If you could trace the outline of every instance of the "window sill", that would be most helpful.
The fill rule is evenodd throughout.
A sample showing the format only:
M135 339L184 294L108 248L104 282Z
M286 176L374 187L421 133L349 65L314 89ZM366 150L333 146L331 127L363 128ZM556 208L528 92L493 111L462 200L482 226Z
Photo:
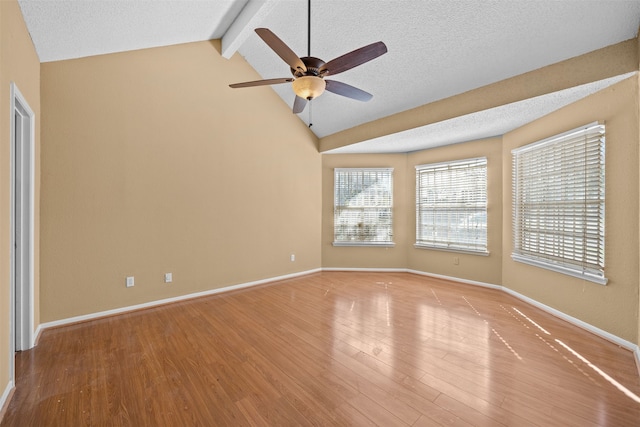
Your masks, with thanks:
M414 244L414 248L421 249L435 250L442 251L459 253L466 254L484 256L489 256L490 252L486 250L471 250L467 249L449 248L436 246L432 246L424 244Z
M563 274L602 285L607 285L608 279L604 277L600 277L577 270L553 264L538 260L527 258L516 254L512 254L511 258L515 261Z
M391 242L378 242L380 243L372 242L337 242L333 241L332 245L338 247L383 247L387 248L391 247L395 247L395 243Z

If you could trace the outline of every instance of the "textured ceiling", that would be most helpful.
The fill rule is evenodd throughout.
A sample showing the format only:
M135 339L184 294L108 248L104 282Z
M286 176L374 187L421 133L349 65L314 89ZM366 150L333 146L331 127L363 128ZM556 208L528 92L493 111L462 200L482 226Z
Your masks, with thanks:
M25 20L41 62L47 62L168 45L221 38L245 5L248 0L218 0L212 1L168 0L18 0Z
M338 75L334 78L372 93L374 98L365 104L327 92L312 102L313 132L322 137L371 121L508 78L635 37L640 23L640 0L528 0L465 1L405 0L312 0L311 54L326 61L367 44L381 40L388 46L388 53L366 64ZM237 49L263 78L290 77L289 67L252 31L257 27L268 27L301 56L307 56L307 2L299 0L129 0L19 0L40 60L44 62L216 38L223 38L223 54L228 57ZM378 138L337 151L409 151L501 134L612 83L615 79L603 81L508 105L397 134L397 138ZM290 107L295 97L289 84L269 87L237 89L244 91L275 90ZM308 108L299 117L309 124Z
M603 89L632 75L631 73L548 94L490 109L481 111L432 124L350 145L337 149L326 151L326 153L385 153L410 152L473 140L483 139L500 135L522 126L529 122L533 117L541 117L578 100L590 94Z

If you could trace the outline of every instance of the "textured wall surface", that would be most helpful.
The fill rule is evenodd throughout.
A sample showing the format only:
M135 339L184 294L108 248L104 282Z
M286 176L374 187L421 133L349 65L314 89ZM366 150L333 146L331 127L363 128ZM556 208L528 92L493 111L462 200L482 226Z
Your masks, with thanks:
M503 163L506 177L510 177L510 150L546 138L594 121L604 121L606 125L606 161L605 274L609 281L605 286L520 263L511 260L512 237L511 228L511 180L506 178L503 182L503 254L502 275L503 285L531 298L631 342L637 342L639 273L638 269L639 245L638 179L639 170L638 78L635 76L626 80L506 135L503 142Z
M255 79L255 74L239 55L229 61L219 56L219 42L202 42L42 64L43 149L42 236L42 321L45 322L314 269L320 267L321 187L321 158L314 135L266 87L253 91L233 91L227 84L238 79ZM125 288L126 276L135 276L135 287ZM163 274L173 272L173 284L164 284ZM296 262L290 262L290 254L296 254Z

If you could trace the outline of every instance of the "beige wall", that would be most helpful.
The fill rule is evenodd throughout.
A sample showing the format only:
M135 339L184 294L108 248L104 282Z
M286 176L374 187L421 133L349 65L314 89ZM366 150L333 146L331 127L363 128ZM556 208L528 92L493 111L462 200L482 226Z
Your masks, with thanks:
M219 55L219 42L196 43L42 64L42 166L41 321L46 322L319 268L320 264L321 194L321 159L314 136L269 87L232 90L227 84L260 78L238 54L228 61ZM135 276L135 287L125 288L125 276ZM173 272L173 284L164 284L163 273ZM296 262L290 262L290 254L296 254Z
M560 110L497 139L467 143L409 154L407 159L406 176L409 193L405 196L408 206L395 206L396 218L403 218L409 228L404 241L407 256L405 268L490 283L501 284L531 298L619 337L640 345L640 263L639 210L640 206L639 157L640 135L638 75ZM607 243L606 268L610 284L603 286L511 261L511 149L587 123L595 120L605 120L607 124ZM320 152L490 107L629 72L638 71L640 60L640 44L636 38L455 96L358 126L320 139ZM487 150L489 158L489 258L413 248L415 218L413 168L416 164L474 156ZM337 266L337 250L329 246L332 221L330 192L327 168L334 166L347 167L361 164L360 157L356 156L334 164L323 159L323 267ZM377 265L368 254L354 250L351 254L360 267L365 259L370 267L387 267L389 257L380 257L385 261ZM453 265L453 256L460 257L460 265ZM396 257L393 266L401 266L401 260Z
M0 393L9 380L9 83L14 80L36 114L36 289L36 324L322 267L407 268L503 285L611 333L640 344L639 295L640 126L637 76L503 136L405 155L318 155L316 139L269 88L231 91L226 84L260 78L237 54L229 62L219 56L219 43L204 42L40 65L15 0L0 1L0 246ZM600 286L511 261L510 149L594 120L607 120L607 286ZM414 165L484 155L489 157L489 257L460 254L460 265L453 265L451 253L415 248ZM394 249L332 247L333 167L394 167ZM406 119L389 118L365 126L369 135L407 129ZM614 62L597 59L629 51L629 41L579 60L597 61L590 70ZM550 91L555 74L546 68L541 75L534 72L521 78L540 83L541 92ZM446 101L456 112L471 95ZM603 68L604 76L629 67L627 63ZM128 275L136 276L136 286L127 290L123 282ZM164 272L173 272L175 281L168 286L161 281ZM328 138L325 149L346 144L341 138L336 146ZM632 60L638 63L637 39ZM40 163L40 132L42 136L42 167Z
M323 155L323 267L403 268L505 286L521 294L631 342L638 343L640 326L638 321L640 279L639 198L640 136L638 106L638 77L635 76L498 138L470 142L402 155ZM604 120L607 126L606 213L606 274L610 282L604 286L512 261L511 200L511 153L512 149L597 120ZM468 158L488 156L488 244L490 253L489 257L415 248L415 165ZM374 167L394 165L394 231L396 235L396 247L392 249L332 247L333 167ZM459 265L454 265L454 257L459 257Z
M407 209L409 216L409 223L412 227L411 240L408 252L407 266L411 269L431 273L498 285L501 284L502 238L502 147L501 138L487 139L422 151L410 154L408 161L408 173L412 174L412 178L407 182L410 188L411 202ZM419 248L414 248L416 216L415 207L415 166L425 164L487 156L487 240L489 255L485 256ZM459 263L454 265L454 257L458 257Z
M24 22L17 2L12 0L0 1L0 395L4 392L9 380L10 350L10 246L10 199L11 189L10 168L11 162L10 113L10 83L14 81L35 114L35 159L36 165L35 200L35 275L34 279L35 293L35 325L39 324L39 297L38 293L39 283L39 199L40 128L40 92L39 61Z
M508 173L503 181L503 253L502 276L503 285L531 298L631 342L638 342L639 240L639 161L638 76L630 78L505 135L503 141L503 166L505 171L510 170L510 150L594 121L606 121L606 236L605 273L610 282L605 286L516 262L511 260L512 241L511 222L511 184Z
M323 212L322 265L326 268L396 268L409 269L494 284L501 284L502 232L501 222L502 214L502 151L500 138L493 138L407 154L369 154L365 155L351 154L323 154ZM415 240L415 165L478 157L486 156L488 160L488 243L490 256L483 256L414 248ZM333 211L334 167L394 167L394 206L393 215L395 248L360 247L333 247ZM459 257L459 264L454 266L453 257Z
M407 207L410 202L409 186L406 165L407 156L403 154L370 154L366 155L344 154L323 154L322 169L323 218L322 225L322 264L324 268L406 268L406 255L412 227L408 223ZM334 169L343 167L393 167L393 230L395 247L375 247L333 246Z

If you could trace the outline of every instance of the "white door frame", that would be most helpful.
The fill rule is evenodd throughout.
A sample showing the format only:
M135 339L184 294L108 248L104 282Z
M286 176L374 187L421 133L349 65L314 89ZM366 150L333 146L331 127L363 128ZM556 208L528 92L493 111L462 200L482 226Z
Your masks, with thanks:
M34 347L34 213L35 191L35 115L14 82L11 82L11 110L10 132L11 136L10 151L11 166L10 179L11 183L10 242L11 263L10 268L10 322L11 380L15 381L15 352Z

